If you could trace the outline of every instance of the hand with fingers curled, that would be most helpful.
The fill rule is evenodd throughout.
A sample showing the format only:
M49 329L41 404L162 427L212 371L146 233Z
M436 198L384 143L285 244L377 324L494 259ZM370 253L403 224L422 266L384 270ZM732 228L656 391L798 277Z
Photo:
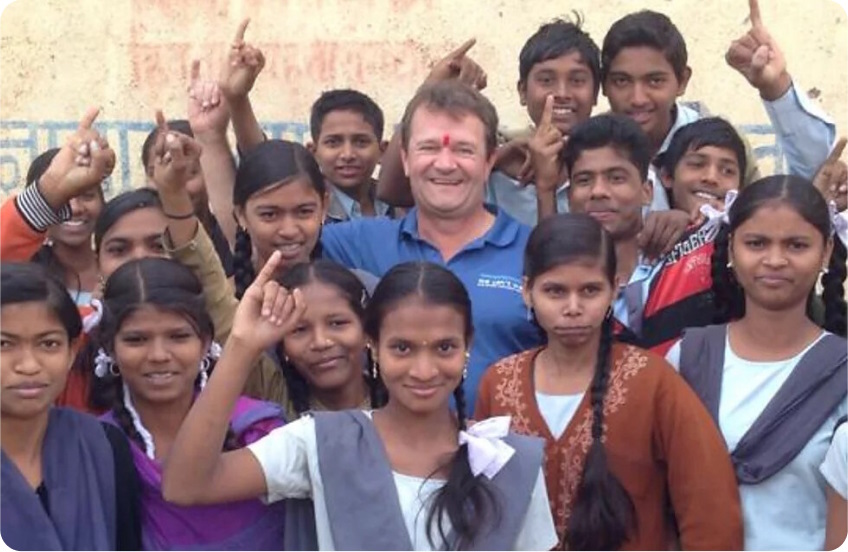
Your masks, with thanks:
M252 284L245 292L235 313L230 338L257 353L264 351L278 343L297 326L306 308L304 298L298 289L290 291L275 281L274 277L281 263L281 253L274 251Z
M89 108L83 117L78 127L53 159L38 184L50 203L63 204L96 186L100 186L103 180L111 174L115 166L116 156L106 140L92 127L99 113L99 108Z
M487 75L480 65L467 55L468 51L474 46L477 40L472 38L440 60L433 66L428 76L425 80L425 84L429 84L454 79L458 80L481 91L487 87Z
M191 79L187 89L188 95L188 103L187 110L189 123L194 134L201 141L208 136L220 136L226 134L230 118L229 110L218 82L213 80L202 80L200 74L200 60L193 60L190 73Z
M185 134L170 131L164 116L161 110L157 110L156 117L158 132L152 151L153 157L153 172L152 179L157 188L161 191L175 191L184 189L186 184L192 177L191 172L192 168L199 160L202 149L199 143Z
M224 64L218 83L220 91L227 100L233 100L246 97L252 89L258 77L265 65L265 57L260 49L246 42L244 38L250 19L245 19L240 24L228 55L228 59Z
M787 69L785 58L778 44L769 33L762 20L758 0L749 0L749 12L750 30L732 42L725 56L726 63L745 77L751 85L759 90L762 98L773 101L783 96L790 87L792 81Z
M526 137L515 138L500 146L495 152L494 169L502 172L514 179L524 186L534 181L535 175L533 168L529 145L530 138Z
M672 250L690 226L702 221L700 213L697 209L691 213L675 209L660 211L651 211L645 218L643 228L638 235L638 243L644 259L650 262L657 261Z
M848 141L845 137L841 137L837 142L828 157L819 169L813 179L813 184L822 194L828 202L834 202L838 213L848 209L848 165L840 159Z
M546 99L542 116L534 134L528 144L535 181L538 193L554 192L563 182L562 167L559 157L565 145L565 138L560 130L552 123L553 103L554 97L550 94Z

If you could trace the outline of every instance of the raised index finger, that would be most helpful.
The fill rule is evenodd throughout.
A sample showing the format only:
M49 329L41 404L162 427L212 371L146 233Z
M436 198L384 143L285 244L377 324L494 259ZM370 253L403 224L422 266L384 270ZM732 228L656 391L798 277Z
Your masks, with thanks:
M845 148L848 141L844 136L838 140L833 149L829 155L825 163L830 163L835 162L839 160Z
M93 124L100 112L100 108L95 107L88 108L80 121L79 125L78 130L88 130L92 128Z
M278 251L274 251L256 277L253 283L254 286L261 287L273 279L281 258L281 253Z
M193 86L199 79L200 77L200 61L201 60L197 59L192 60L190 75L190 81Z
M552 115L554 99L554 95L548 95L546 98L544 107L542 115L540 122L540 127L549 127L552 123Z
M476 44L476 38L471 38L450 54L449 53L449 57L453 59L460 59L465 56L470 49Z
M155 117L157 128L158 126L159 131L164 133L169 131L168 125L164 115L161 109L157 109L155 113Z
M762 26L762 20L758 0L749 0L749 20L753 28Z
M247 27L250 21L250 18L246 18L240 23L235 36L234 42L239 43L244 41L244 39Z

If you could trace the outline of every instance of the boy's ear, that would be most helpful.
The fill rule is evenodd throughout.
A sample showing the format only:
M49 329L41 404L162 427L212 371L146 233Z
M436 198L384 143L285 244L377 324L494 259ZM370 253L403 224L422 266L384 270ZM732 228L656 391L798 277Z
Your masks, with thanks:
M687 87L692 75L692 69L688 66L686 66L683 72L682 78L679 84L677 96L683 96L685 93Z
M520 105L525 106L527 105L526 96L526 82L519 80L517 83L516 88L519 95Z
M313 142L312 141L308 141L305 146L308 151L314 155L315 154L316 148Z
M388 140L381 140L379 144L379 148L381 153L385 153L386 150L388 146L389 142Z
M665 189L670 190L673 188L673 176L668 173L667 169L663 167L659 172L659 176L663 186Z

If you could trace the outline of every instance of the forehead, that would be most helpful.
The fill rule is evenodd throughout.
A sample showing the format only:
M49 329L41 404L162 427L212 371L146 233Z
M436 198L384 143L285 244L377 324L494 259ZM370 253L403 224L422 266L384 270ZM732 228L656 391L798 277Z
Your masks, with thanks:
M710 145L706 145L695 148L691 146L687 149L685 155L690 155L694 154L706 157L720 161L732 162L734 164L738 165L738 159L736 153L732 150L727 148Z
M417 342L429 342L447 338L464 337L465 331L465 318L458 308L448 305L435 305L426 303L419 297L413 297L401 301L390 308L385 314L381 322L380 333L381 340L394 339L402 339Z
M150 236L163 234L167 226L167 220L162 211L159 207L146 207L129 212L118 219L103 236L103 242L113 239L126 239L130 240L143 239Z
M821 235L821 233L792 207L783 202L770 202L755 210L751 216L737 227L734 234L739 235L747 233L753 233L770 237L774 239L781 239L796 236L802 236Z
M152 305L148 304L140 306L127 316L123 320L119 329L120 332L144 330L163 330L186 326L193 327L192 322L184 315Z
M632 76L639 76L656 73L674 73L674 69L667 59L662 51L656 48L648 46L623 47L616 56L610 62L609 73L623 73Z
M615 169L623 169L638 174L639 170L625 154L617 148L610 146L605 146L600 148L584 150L577 158L572 169L572 173L583 172L588 172L601 173Z
M273 184L254 193L247 201L247 206L253 208L267 207L290 208L309 203L321 202L321 197L312 185L308 177L300 175L284 183Z
M580 52L576 50L572 50L557 57L538 62L533 65L530 70L530 75L546 71L551 71L559 73L566 73L579 70L591 72L591 69L584 59Z
M327 113L322 120L320 132L320 136L335 134L367 134L376 137L375 131L371 124L367 122L362 114L353 110L346 109L344 110L334 110Z
M343 313L355 316L355 314L351 308L348 298L337 286L318 281L313 281L303 286L299 286L305 302L307 306L304 317L308 318L312 317L317 318L331 314L338 313ZM361 298L356 298L357 301Z
M416 109L411 120L410 129L410 142L417 142L431 140L441 141L444 135L449 135L453 141L462 141L485 144L486 129L481 119L468 112L455 114L442 110L437 110L427 106L421 106Z
M67 334L67 331L52 308L42 301L34 301L3 305L0 309L0 328L2 332L21 336L30 335L36 335L54 331Z
M606 268L602 259L593 257L579 257L557 265L537 276L534 283L537 285L547 283L556 283L575 286L591 282L594 283L602 280L608 283L608 278L606 272Z

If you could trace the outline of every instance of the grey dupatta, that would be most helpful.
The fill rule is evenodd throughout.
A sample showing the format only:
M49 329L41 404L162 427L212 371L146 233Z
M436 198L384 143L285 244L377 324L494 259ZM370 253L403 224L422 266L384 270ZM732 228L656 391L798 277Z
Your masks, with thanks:
M800 452L848 393L848 349L845 339L828 333L803 355L788 378L745 434L731 453L731 457L738 481L744 484L755 484L763 481L781 470ZM727 331L726 324L701 328L690 328L685 331L680 347L680 372L706 406L717 425L721 392Z
M318 458L334 543L337 550L412 550L412 544L403 518L391 468L382 442L371 420L362 411L344 411L340 412L315 412ZM499 519L491 521L471 546L472 550L508 550L512 548L521 530L542 462L543 452L543 440L510 434L505 439L517 452L489 483L498 501ZM448 549L454 540L452 533L448 538Z
M111 446L101 423L91 416L61 408L52 408L50 413L42 450L43 479L48 495L49 514L44 508L38 496L6 454L2 453L2 492L0 496L0 531L5 542L9 547L19 550L114 550L116 546L116 502L114 458Z

